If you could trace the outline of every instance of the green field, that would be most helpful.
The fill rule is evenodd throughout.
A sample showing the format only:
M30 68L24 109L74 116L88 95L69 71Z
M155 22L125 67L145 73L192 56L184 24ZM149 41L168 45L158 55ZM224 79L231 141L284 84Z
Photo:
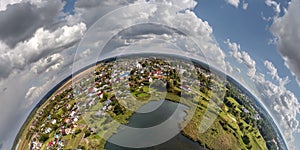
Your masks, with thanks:
M208 130L203 133L199 133L199 128L205 112L207 108L202 106L207 106L207 102L204 100L200 100L196 110L194 114L189 114L193 116L191 120L187 124L183 130L183 133L195 141L199 141L203 147L210 149L225 149L223 150L229 149L267 149L265 140L262 138L256 138L258 137L262 137L258 129L252 127L243 120L234 116L226 111L226 108L218 114L218 117L214 120L213 124L209 126ZM233 98L229 97L227 98L235 104L239 105ZM245 138L243 142L243 137L249 137L249 143ZM242 122L242 126L237 125Z

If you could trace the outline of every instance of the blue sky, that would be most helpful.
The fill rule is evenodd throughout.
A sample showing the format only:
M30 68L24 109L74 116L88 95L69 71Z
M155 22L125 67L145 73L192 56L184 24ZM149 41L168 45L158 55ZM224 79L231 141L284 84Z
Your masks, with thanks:
M194 10L198 17L208 22L213 28L213 32L215 37L217 41L223 49L223 50L228 52L228 48L224 41L229 38L229 39L240 44L243 50L248 52L256 62L258 66L263 72L267 71L263 65L264 60L270 60L277 68L280 76L289 76L291 81L287 86L292 90L299 98L300 94L298 91L297 93L299 87L295 79L288 68L284 65L284 61L280 55L275 44L270 44L269 40L275 37L272 34L269 30L272 21L267 21L262 19L262 13L266 17L271 17L275 14L272 8L265 5L264 1L254 0L256 1L246 1L249 5L246 11L241 8L236 8L229 4L224 1L212 1L198 0L198 3ZM286 4L286 1L282 1L281 5L282 4ZM288 6L284 5L283 8Z
M67 3L66 4L63 9L64 12L67 13L72 14L73 16L74 12L74 5L76 1L77 0L62 0Z
M247 51L257 62L261 68L265 68L262 61L263 60L267 59L273 62L279 68L277 68L282 75L291 75L284 65L282 58L276 49L276 45L271 45L267 43L269 39L273 38L273 36L267 28L270 26L270 22L263 20L261 16L261 11L265 14L272 14L273 10L265 5L263 1L259 1L257 0L248 2L250 5L246 11L240 8L236 8L228 4L224 1L198 1L198 4L194 10L196 12L197 16L206 21L213 27L215 37L218 42L224 50L228 50L226 44L222 43L228 38L238 43L242 46L242 49Z
M262 15L266 17L271 17L275 14L272 8L267 6L264 1L257 0L251 1L245 1L249 4L247 10L243 10L240 5L240 8L236 8L229 4L224 1L212 1L198 0L198 4L194 10L198 17L202 19L207 21L213 27L214 31L214 35L216 39L224 51L228 50L227 46L223 42L228 38L240 44L243 50L247 51L251 56L255 59L258 66L262 71L266 71L263 65L263 60L270 60L277 68L280 76L290 76L291 82L287 85L299 98L300 94L298 91L297 93L299 87L295 79L292 75L290 71L284 64L284 62L277 49L275 44L270 44L269 40L275 37L272 34L269 29L272 23L272 21L263 20ZM281 2L281 7L287 8L287 2L283 0L279 2Z

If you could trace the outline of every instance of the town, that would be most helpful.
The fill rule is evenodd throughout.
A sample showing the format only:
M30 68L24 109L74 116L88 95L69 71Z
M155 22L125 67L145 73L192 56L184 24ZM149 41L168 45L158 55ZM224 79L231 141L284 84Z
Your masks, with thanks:
M104 148L106 141L102 137L108 137L117 132L118 124L115 123L127 124L130 117L135 111L143 105L152 100L159 100L164 99L185 104L189 106L193 105L197 107L195 114L190 114L192 118L183 131L184 134L194 140L200 142L202 146L211 149L215 149L214 145L210 142L216 138L218 139L219 144L224 143L226 149L239 148L251 149L252 148L267 149L266 141L259 128L263 123L260 115L251 103L246 105L243 103L250 101L246 95L236 89L230 83L225 86L221 86L219 77L211 72L207 69L200 66L195 66L188 62L171 59L153 57L149 58L138 57L134 58L124 58L114 61L102 63L98 63L94 70L87 73L81 78L64 87L53 95L37 110L35 114L26 125L26 129L22 134L17 149L77 149ZM196 133L198 128L193 128L200 123L210 99L214 99L215 103L221 104L218 110L220 112L217 119L210 129L202 135ZM214 88L227 94L224 99L217 98L217 93L214 93ZM230 143L226 143L225 138L232 138L237 138ZM222 133L223 137L215 137L216 133ZM192 103L184 102L190 99ZM272 135L270 141L275 138ZM182 96L185 101L181 102ZM163 92L167 93L164 95L160 94ZM271 145L277 144L274 141Z

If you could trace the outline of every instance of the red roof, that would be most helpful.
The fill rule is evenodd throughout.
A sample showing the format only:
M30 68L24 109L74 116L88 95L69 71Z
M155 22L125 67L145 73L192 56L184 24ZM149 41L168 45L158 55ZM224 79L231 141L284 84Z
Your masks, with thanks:
M51 141L48 143L48 147L52 147L54 143L55 142Z
M92 92L94 92L94 87L91 87L89 90L90 94Z
M70 119L69 118L65 118L64 121L65 123L69 123Z

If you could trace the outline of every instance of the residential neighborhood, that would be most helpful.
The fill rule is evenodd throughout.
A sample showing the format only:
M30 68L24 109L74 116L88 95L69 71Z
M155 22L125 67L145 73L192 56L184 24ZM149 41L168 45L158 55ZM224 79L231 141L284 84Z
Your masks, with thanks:
M250 99L244 94L238 94L236 89L228 86L222 86L220 77L210 72L205 68L197 66L185 61L176 61L173 59L169 59L153 57L147 58L139 57L134 59L130 58L124 58L103 63L98 63L94 70L87 73L79 80L74 81L60 91L50 97L36 112L28 123L26 132L24 132L19 143L19 149L82 149L105 148L105 141L104 137L109 137L116 132L120 124L127 124L130 117L139 108L150 101L159 100L163 99L183 104L191 107L196 106L196 116L202 116L211 98L213 103L220 105L218 119L220 124L215 128L209 129L213 132L221 131L236 137L242 141L241 146L250 148L255 143L264 143L264 139L261 138L255 141L250 137L262 137L259 128L262 123L261 116L251 103L245 105L244 102L250 102ZM196 131L189 122L183 132L186 136L203 143L209 142L201 137L205 135L195 135ZM192 117L191 123L196 124L201 120L201 117ZM218 94L223 91L226 94L224 100L224 105L222 99L218 98ZM207 147L213 146L206 143Z

